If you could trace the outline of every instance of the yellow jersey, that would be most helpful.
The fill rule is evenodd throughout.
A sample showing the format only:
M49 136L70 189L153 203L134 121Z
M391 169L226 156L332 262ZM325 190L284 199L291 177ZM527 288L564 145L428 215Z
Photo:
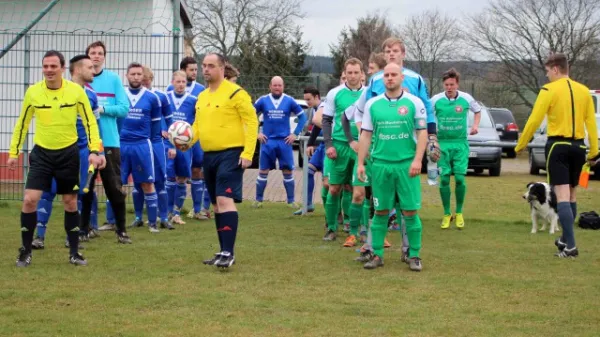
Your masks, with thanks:
M199 140L203 151L207 152L224 150L237 147L244 147L241 157L251 161L255 150L258 131L258 119L249 94L239 86L224 79L217 89L213 91L208 87L199 94L196 106L195 121L193 125L194 139Z
M584 140L587 131L589 142L589 148L588 158L594 158L598 153L598 134L596 122L594 104L589 89L585 86L568 78L563 78L547 84L542 87L536 100L531 114L515 149L518 152L525 148L544 119L547 118L547 137L562 137L577 140Z
M77 142L78 136L76 124L78 113L81 118L88 137L89 151L100 151L100 139L98 126L85 91L81 86L64 78L60 89L48 89L45 80L36 83L28 88L25 94L20 115L15 125L10 146L9 158L18 158L28 131L31 120L35 116L35 125L34 144L47 149L56 150L65 148Z

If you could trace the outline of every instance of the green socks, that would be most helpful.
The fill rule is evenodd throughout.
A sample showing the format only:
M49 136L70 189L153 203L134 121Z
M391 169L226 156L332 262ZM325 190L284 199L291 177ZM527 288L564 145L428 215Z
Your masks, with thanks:
M329 192L325 206L326 220L329 230L336 232L337 230L338 224L337 220L340 208L340 194L334 195Z
M344 190L342 192L342 208L343 212L344 224L345 224L349 223L350 215L350 207L352 199L352 191L348 191Z
M323 205L324 208L327 202L328 190L328 188L322 187L321 192L321 194Z
M456 197L456 213L462 213L463 205L465 200L466 190L466 185L465 176L463 175L455 175L455 181L456 185L455 189Z
M419 255L421 247L422 237L422 224L419 216L420 215L416 214L412 216L403 216L406 224L406 230L409 243L409 253L408 255L410 258L415 257L420 257Z
M370 200L366 199L363 202L363 212L361 224L368 228L369 227L370 209Z
M358 236L358 232L362 216L363 216L363 207L362 203L357 204L353 203L351 203L350 208L350 217L349 221L350 225L350 235L353 235Z
M383 259L384 249L384 243L385 239L388 229L388 215L381 215L375 214L372 223L371 228L372 238L372 247L375 255L376 255Z
M450 182L450 176L448 175L443 175L442 177L441 175L440 186L440 194L442 201L445 215L451 215L450 204L451 195Z

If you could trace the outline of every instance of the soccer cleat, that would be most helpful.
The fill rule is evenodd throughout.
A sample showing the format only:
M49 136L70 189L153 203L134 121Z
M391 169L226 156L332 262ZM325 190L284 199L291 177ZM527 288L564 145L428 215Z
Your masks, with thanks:
M175 230L175 228L169 221L163 220L161 221L160 222L160 228L164 228L170 230Z
M125 244L132 244L132 241L126 232L121 232L123 233L118 233L116 234L118 239L118 243Z
M391 243L386 239L388 238L385 238L384 243L384 248L390 248L392 246Z
M465 225L464 219L462 213L457 213L456 216L455 220L455 224L458 230L459 229L463 229Z
M142 227L144 226L144 222L141 219L137 218L130 224L129 228L133 228Z
M217 253L211 258L203 261L202 263L206 265L214 265L221 259L222 253L223 252L218 252L220 253Z
M300 205L295 202L290 202L292 203L287 203L287 206L290 208L295 209L301 206L298 206Z
M232 266L235 262L235 259L233 255L227 252L223 252L225 253L222 253L221 258L217 261L216 261L215 265L220 268L228 268Z
M16 267L25 267L29 266L32 260L32 256L31 253L26 252L24 247L19 248L19 254L17 259L16 262Z
M373 255L369 261L364 264L364 269L375 269L379 267L383 267L384 265L382 258L378 256L374 255Z
M105 223L97 230L102 231L114 231L116 229L116 225L115 224Z
M409 259L409 269L413 271L420 271L422 270L422 266L421 259L417 257L415 257Z
M401 255L401 262L408 263L409 263L408 253L403 251Z
M555 244L560 252L562 252L567 247L566 243L561 242L561 238L560 237L555 240Z
M40 249L44 249L44 239L40 237L37 237L33 240L32 244L32 248L37 250Z
M335 232L331 230L327 230L327 231L324 237L323 236L323 241L335 241L337 236Z
M173 224L182 225L186 223L181 219L180 215L174 215L171 219L171 221Z
M364 263L368 262L373 258L373 254L372 251L368 250L362 250L359 257L355 258L355 261Z
M452 216L450 215L444 215L442 222L441 229L447 229L451 226L450 225L452 219Z
M578 253L578 249L575 247L571 248L573 249L569 249L565 248L561 251L554 255L560 258L575 258L579 255Z
M253 202L253 203L251 207L254 208L261 208L263 207L263 203L258 201L257 201Z
M100 237L99 231L95 229L90 229L89 233L88 234L89 238L91 239Z
M314 205L309 205L307 208L307 213L309 213L314 212L315 208ZM293 213L293 215L302 215L303 210L302 209L302 208L298 210Z
M350 232L350 227L349 223L345 223L347 224L344 224L343 228L343 232L348 233Z
M153 233L159 233L160 231L157 227L157 225L155 224L150 224L148 227L150 232Z
M70 256L69 262L74 265L79 266L87 266L87 262L85 258L79 253Z
M348 236L344 244L342 245L345 247L354 247L357 243L358 240L357 239L355 235L352 235Z
M89 239L89 234L80 234L79 237L79 241L82 242L87 242L91 241Z
M188 218L200 220L206 220L210 219L210 213L205 212L207 211L201 210L200 212L196 213L194 213L193 208L187 215Z

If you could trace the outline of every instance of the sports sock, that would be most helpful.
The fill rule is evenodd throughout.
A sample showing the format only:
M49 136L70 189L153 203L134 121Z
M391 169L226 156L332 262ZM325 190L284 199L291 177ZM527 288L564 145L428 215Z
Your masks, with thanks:
M314 178L315 172L313 168L309 167L308 172L308 178L307 185L308 183L307 200L307 206L309 206L313 205L313 195L315 182Z
M47 224L39 222L38 221L36 231L37 229L36 236L42 239L43 240L45 239L45 235L47 227Z
M570 205L572 210L574 222L576 221L578 215L577 210L577 203L575 202L571 202Z
M64 211L64 226L67 237L69 244L70 255L72 256L78 253L80 228L79 229L80 216L78 212L72 212Z
M388 215L382 215L376 214L373 219L371 227L372 237L372 247L374 254L382 258L384 253L384 243L387 232Z
M32 249L32 243L37 222L37 212L25 213L21 212L21 230L22 244L26 252L31 253Z
M173 213L174 209L175 202L175 198L176 182L173 180L167 180L165 185L167 193L167 209L168 213Z
M455 174L455 180L456 188L455 186L456 200L456 213L462 213L466 192L466 183L465 176L460 174Z
M90 216L90 225L92 229L97 230L98 228L98 201L96 192L94 190L93 195ZM81 218L80 221L81 223Z
M408 253L409 249L409 237L407 234L407 229L406 220L403 214L399 212L399 216L398 216L396 221L400 224L401 229L402 243L402 252L407 253Z
M562 240L560 241L567 243L567 249L571 249L575 247L574 226L574 218L570 202L559 202L557 206L558 214L561 226L562 226L563 230Z
M408 256L411 258L415 257L419 257L421 247L422 237L422 224L419 216L420 215L416 214L411 216L404 216L405 221L406 225L406 231L408 239L410 243L409 252Z
M183 207L186 198L187 192L187 188L185 183L177 183L177 185L175 191L175 206L173 214L176 215L180 215L181 208Z
M158 196L158 216L161 221L168 221L168 197L167 192L165 188L165 181L161 180L159 181L155 181L154 185Z
M148 219L149 224L152 225L156 225L157 218L158 204L158 196L156 192L152 192L150 193L145 193L144 195L144 199L146 204Z
M444 211L444 215L449 215L451 214L450 205L451 191L450 186L450 176L448 175L442 175L440 181L440 195L442 200Z
M215 219L216 231L217 233L220 246L220 252L224 251L223 250L223 245L222 232L220 231L219 230L221 222L221 214L219 213L215 213Z
M342 209L343 213L344 223L345 224L349 223L350 215L350 207L352 200L352 191L348 191L344 189L342 193Z
M256 201L261 202L263 201L264 194L264 190L266 189L267 184L268 174L259 173L256 184Z
M370 208L370 200L366 198L364 199L362 206L362 213L361 224L368 227L369 222Z
M132 191L132 196L136 220L142 220L143 209L144 205L144 196L143 191L141 185L141 183L134 183L134 187Z
M363 204L361 203L351 203L350 208L350 215L349 219L350 227L350 235L354 235L357 236L358 234L358 230L360 226L361 219L363 215Z
M326 219L327 224L329 230L333 231L337 231L338 221L338 216L340 208L340 194L332 195L334 194L329 193L325 207Z
M283 181L286 192L287 198L287 203L289 204L294 203L295 199L295 194L294 196L295 188L295 183L294 178L292 173L288 173L290 174L283 174Z
M205 180L202 180L204 187L202 194L203 204L203 205L202 209L208 212L210 210L210 206L211 202L207 187L206 186Z
M233 211L231 212L225 212L220 214L221 218L219 222L219 226L218 231L221 232L223 247L222 251L232 253L230 254L234 255L234 249L237 231L238 225L238 211Z
M115 224L116 222L115 215L111 206L110 200L109 202L107 199L106 204L106 217L107 223L111 224Z
M193 205L193 209L194 213L196 213L201 212L203 199L202 198L202 194L204 190L204 181L202 180L196 179L192 179L191 193L192 197Z
M327 202L329 192L327 187L322 187L321 191L321 195L323 206L324 208L326 204Z

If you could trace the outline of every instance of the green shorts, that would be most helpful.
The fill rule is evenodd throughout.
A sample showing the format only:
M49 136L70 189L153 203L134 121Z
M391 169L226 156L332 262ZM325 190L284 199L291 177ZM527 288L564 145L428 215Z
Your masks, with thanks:
M414 177L410 177L409 172L412 160L407 160L397 163L376 161L371 164L372 183L373 203L376 211L395 209L396 200L399 200L400 208L405 211L418 210L421 208L421 185L420 174Z
M356 157L356 154L348 144L344 142L334 140L333 145L336 150L337 155L336 159L332 160L327 157L325 158L324 167L327 167L327 173L326 175L329 179L329 185L335 185L350 184L352 180L352 175Z
M359 186L366 187L371 186L371 162L368 158L365 162L365 169L366 181L362 181L358 179L357 172L358 164L358 160L355 161L355 164L353 169L352 182L352 186Z
M439 143L441 154L440 158L437 164L440 170L440 175L451 175L452 173L466 175L468 166L469 156L469 146L468 141L460 142L446 142L440 139Z

